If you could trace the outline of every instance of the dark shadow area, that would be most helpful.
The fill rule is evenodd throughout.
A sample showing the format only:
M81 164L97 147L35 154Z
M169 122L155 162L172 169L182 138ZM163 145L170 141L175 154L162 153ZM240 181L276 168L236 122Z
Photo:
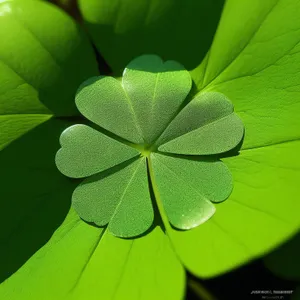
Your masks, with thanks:
M130 7L122 6L117 6L118 11L109 12L115 16L110 19L110 26L106 22L101 24L93 23L86 22L84 23L92 39L98 50L112 69L115 76L120 76L125 66L134 58L141 55L149 53L158 55L165 60L176 60L190 70L199 65L210 47L220 18L224 3L224 0L201 1L189 0L185 1L176 0L156 6L152 3L150 8L150 1L142 2L139 4L140 10L130 14L130 19L127 12L131 11ZM98 9L102 9L99 3ZM105 0L109 4L110 0Z
M62 9L73 18L78 22L81 23L82 21L82 17L80 12L78 8L78 1L76 0L48 0L49 2L54 4Z
M275 274L281 277L292 280L297 280L300 286L300 230L298 233L290 238L283 244L278 247L272 252L265 257L264 261L266 266Z
M162 227L161 228L164 233L166 231L157 203L154 192L153 185L151 178L150 173L148 158L147 159L147 170L148 184L150 196L151 199L154 212L154 220L152 225L149 229L148 232L152 231L156 226Z
M272 274L269 270L265 268L263 262L260 260L256 260L249 264L218 277L207 280L201 280L188 273L188 277L198 282L206 288L217 300L259 300L263 299L261 294L251 294L252 291L285 290L295 290L296 282L281 279ZM193 291L189 289L187 295L187 300L200 299ZM283 300L289 300L291 295L284 295L284 298L281 298ZM280 299L280 298L272 298L275 299ZM276 296L282 296L281 294Z
M10 144L0 152L0 162L1 170L0 174L1 192L0 210L2 214L0 220L0 283L15 272L37 251L48 241L56 229L61 225L69 210L71 203L71 195L78 181L69 179L62 175L57 169L54 161L55 155L59 147L59 137L62 131L72 123L54 119L51 119L36 127Z
M50 0L48 1L57 6L61 9L63 10L74 19L77 23L82 24L83 20L81 13L78 6L78 0L69 0L65 1L61 0ZM101 74L108 75L112 73L112 71L104 59L97 50L95 46L92 43L92 41L90 41L92 45L94 52L98 65L98 69L100 73Z
M98 51L95 45L93 44L91 38L90 41L92 45L97 62L98 66L98 69L101 75L104 75L109 76L113 74L112 70L100 53Z

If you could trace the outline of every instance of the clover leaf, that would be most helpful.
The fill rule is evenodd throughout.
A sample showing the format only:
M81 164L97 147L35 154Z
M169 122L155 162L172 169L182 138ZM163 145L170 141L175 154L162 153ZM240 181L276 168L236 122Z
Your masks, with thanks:
M154 207L149 188L153 188L160 214L165 215L173 226L180 229L191 229L208 220L215 213L215 206L211 203L224 201L231 192L233 184L229 168L213 155L229 151L240 143L244 132L243 124L234 112L231 102L221 93L209 93L201 94L186 104L185 100L191 89L192 81L189 73L178 63L174 61L163 62L157 55L143 55L130 62L124 70L122 81L109 77L95 77L88 80L79 87L75 102L80 112L97 126L93 128L79 123L68 128L62 133L60 140L61 147L56 156L56 164L60 171L67 176L75 178L87 178L75 189L72 199L74 208L82 219L100 226L108 225L108 230L116 236L129 237L140 235L151 227L154 217Z

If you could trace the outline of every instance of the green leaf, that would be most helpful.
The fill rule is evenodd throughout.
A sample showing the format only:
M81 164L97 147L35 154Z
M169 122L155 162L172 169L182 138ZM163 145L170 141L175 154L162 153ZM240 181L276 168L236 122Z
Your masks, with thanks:
M204 93L197 96L185 107L179 113L164 132L156 143L161 145L158 149L164 152L169 152L178 154L201 155L208 155L217 154L229 151L238 145L242 139L244 131L243 123L233 111L233 105L223 94L217 93Z
M91 78L83 83L76 94L76 105L80 112L87 118L96 124L121 137L135 143L144 143L140 133L139 126L136 120L131 101L128 97L120 82L112 77L104 77L100 76L100 77Z
M298 198L299 190L298 186L300 171L300 162L297 158L300 150L300 141L297 141L248 150L242 150L240 155L227 158L223 158L224 163L228 166L233 176L234 187L232 193L227 200L217 205L216 212L212 218L197 228L187 231L167 230L176 251L186 268L194 274L203 277L211 277L228 271L257 257L262 256L298 230L300 225L299 218L299 203Z
M38 125L51 118L51 115L43 114L22 114L20 115L14 114L12 115L0 115L0 125L1 129L0 142L0 151L4 148L11 142L15 140Z
M290 280L296 280L300 282L300 263L299 259L300 247L300 235L299 233L280 247L268 255L264 259L265 265L276 275L284 278Z
M176 157L171 157L155 153L151 155L151 170L155 179L154 188L156 188L167 216L171 224L175 227L181 229L191 229L207 221L215 212L215 207L210 201L218 202L223 201L228 197L232 189L232 180L231 175L227 167L220 161L202 161L185 159Z
M126 65L129 61L138 56L149 53L154 53L166 60L171 59L181 62L188 69L195 68L202 60L208 50L215 32L223 6L224 0L187 0L183 2L179 0L168 1L152 0L137 1L135 0L124 0L120 1L112 0L79 0L78 4L87 29L95 45L104 58L112 68L114 72L120 72Z
M89 225L79 219L76 213L71 210L63 225L58 229L49 242L32 257L19 271L0 286L0 298L14 300L29 300L36 299L51 300L55 299L60 300L68 299L76 300L87 299L91 300L102 299L108 300L127 299L137 300L142 299L171 299L178 300L184 297L185 273L162 229L158 226L147 235L137 239L121 239L113 236L103 229L97 228Z
M74 178L80 178L89 176L105 170L134 157L138 156L139 152L135 149L117 141L88 126L80 124L76 124L66 129L62 134L60 138L61 149L57 153L55 159L58 169L66 176Z
M210 51L203 63L191 73L200 92L221 92L232 101L236 113L245 124L245 139L239 156L223 159L232 172L234 180L234 189L228 200L218 205L216 213L208 222L189 232L174 232L175 247L186 266L194 273L200 276L209 277L228 271L271 250L299 230L299 213L300 205L297 188L300 176L300 168L298 156L300 150L299 137L300 120L298 116L300 111L299 91L300 53L299 19L300 3L295 0L248 1L228 0L225 6L221 20ZM195 245L194 240L206 241L207 249L203 249L203 244ZM206 258L204 262L198 260L199 255Z
M141 157L140 159L120 169L111 170L92 176L87 179L74 191L72 199L74 208L84 221L93 222L99 226L103 226L108 224L108 230L113 234L120 237L128 237L137 236L143 233L149 229L153 222L154 215L148 185L146 159Z
M83 32L75 22L63 12L52 5L42 1L12 1L0 3L0 38L1 42L0 53L0 114L28 114L32 113L36 114L51 113L67 116L77 114L76 108L74 104L74 97L77 88L82 81L98 73L96 60L94 56L92 48Z
M151 226L153 219L153 211L148 184L148 175L146 171L145 160L133 163L133 158L140 154L149 162L151 152L158 152L155 143L161 140L169 142L161 146L162 150L178 153L199 154L214 154L230 150L241 141L243 133L243 125L240 120L233 112L233 106L227 98L218 93L209 93L193 100L181 111L185 99L191 88L191 78L188 71L174 61L163 62L157 55L144 55L131 61L124 71L122 82L110 77L93 77L82 84L76 96L76 103L80 111L89 119L102 127L103 134L85 125L72 126L62 133L60 141L62 147L56 155L56 163L60 171L69 177L80 178L102 172L84 181L73 193L73 206L82 219L100 226L108 225L108 229L116 236L129 238L143 234ZM154 164L150 181L157 177L158 192L156 196L161 198L169 220L173 226L182 229L191 229L207 221L215 213L215 208L210 201L217 202L225 201L232 190L232 181L229 171L219 160L200 157L189 161L174 157L159 156L153 156ZM193 183L192 187L182 179L183 169L187 178L192 174L198 180L188 179ZM139 142L134 145L123 138ZM156 189L156 183L151 185ZM141 137L144 143L140 143Z
M165 63L156 55L144 55L135 59L125 68L122 83L111 77L95 77L88 80L81 85L76 96L76 103L80 111L89 119L105 129L104 134L85 125L72 126L62 133L60 141L62 147L56 155L56 163L60 171L67 176L77 178L85 177L102 172L85 180L73 193L73 206L82 219L100 226L108 225L108 229L116 236L127 238L140 235L146 232L152 224L153 214L145 162L146 156L149 163L151 152L157 152L157 146L153 144L162 135L163 140L177 134L174 148L173 140L162 146L163 150L182 153L187 149L194 154L213 154L230 150L241 140L243 132L243 124L233 112L233 106L226 97L217 93L211 93L193 100L180 112L182 105L191 88L191 79L188 71L176 62L170 61ZM161 197L168 218L172 225L181 229L193 228L207 221L215 212L215 208L210 201L217 202L224 201L229 195L232 189L232 180L228 170L220 161L198 158L205 161L186 161L175 157L171 158L158 156L153 156L155 162L150 181L157 175L159 193L156 197ZM182 168L188 175L193 174L197 179L192 189L182 178ZM140 154L145 159L134 163L130 160ZM177 139L183 139L187 146L177 143ZM133 144L123 139L125 138L139 143ZM191 137L185 139L187 133L191 133ZM139 144L141 137L144 143ZM153 182L152 187L157 188Z
M145 55L135 59L128 64L125 69L123 74L122 81L123 86L132 104L133 109L142 132L145 143L151 145L159 136L164 130L176 114L180 106L183 102L190 91L192 83L189 72L185 70L183 66L174 61L163 62L160 57L152 55Z
M270 0L266 1L254 0L247 0L242 2L237 0L229 0L226 5L211 49L207 60L207 64L203 63L199 68L193 71L193 77L198 85L198 89L204 92L208 91L221 92L231 100L237 113L245 125L246 131L243 148L248 148L264 146L299 139L300 118L298 116L300 109L299 97L300 93L299 79L300 65L300 21L299 17L300 9L300 3L296 0ZM205 72L203 83L199 77L203 68ZM241 22L245 26L240 26Z

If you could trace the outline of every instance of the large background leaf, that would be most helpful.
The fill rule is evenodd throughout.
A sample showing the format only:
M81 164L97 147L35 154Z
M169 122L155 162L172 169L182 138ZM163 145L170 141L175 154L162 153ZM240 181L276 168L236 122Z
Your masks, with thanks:
M67 178L58 171L54 163L55 154L59 148L59 137L62 131L73 123L51 117L51 111L58 114L69 115L74 103L74 97L77 87L86 78L96 74L96 62L86 39L76 25L61 12L54 8L31 3L26 5L16 0L16 4L0 7L1 14L0 21L6 26L1 26L3 43L7 47L1 47L1 76L0 117L1 134L0 138L1 190L0 210L4 212L0 221L0 281L10 278L0 285L0 299L58 299L125 299L182 299L184 293L185 281L184 271L161 228L157 226L148 236L134 240L122 240L84 222L72 210L69 214L71 195L78 182ZM36 39L14 19L16 11L34 27L29 28L42 39ZM58 67L51 56L67 61Z
M132 58L144 54L157 54L165 60L173 59L181 63L188 69L194 68L200 63L211 43L221 12L223 6L224 0L188 0L184 1L178 0L167 1L155 0L146 0L142 1L130 0L121 1L113 0L79 0L78 3L87 28L98 50L109 64L113 71L119 73Z
M51 119L51 112L69 114L74 108L74 97L77 87L85 78L97 73L96 62L87 39L75 23L66 15L51 5L28 0L29 1L15 1L0 4L0 35L1 39L0 56L0 120L1 132L0 136L1 192L0 209L3 213L0 223L0 281L4 280L19 268L41 247L47 242L53 233L65 218L70 206L71 195L76 183L67 179L59 173L54 163L55 154L59 148L58 139L61 132L72 123ZM82 73L78 73L74 71L77 66ZM84 63L82 58L88 56Z
M74 102L75 91L85 79L97 74L97 65L92 48L89 44L87 38L79 27L71 18L51 4L30 0L6 2L0 4L0 38L1 42L0 53L0 114L31 113L47 113L52 112L58 115L72 115L77 113Z
M199 91L215 91L224 93L234 104L236 113L240 116L245 125L245 139L240 155L223 159L230 169L234 178L234 191L228 200L218 205L216 213L208 222L194 230L186 232L172 232L173 240L182 259L189 270L200 276L210 277L227 271L265 253L296 232L299 227L299 189L300 165L298 156L300 149L300 117L300 74L300 2L296 0L252 1L229 0L226 5L211 49L203 63L192 72ZM198 241L194 248L187 248L193 241Z
M89 225L80 220L72 209L64 223L46 245L12 277L0 287L0 297L4 299L17 300L36 299L51 300L55 299L60 300L70 299L75 300L87 299L91 300L128 299L136 300L141 299L171 299L178 300L182 299L185 285L183 268L172 249L168 239L159 226L155 227L151 233L139 239L122 239L112 236L104 229L97 228Z

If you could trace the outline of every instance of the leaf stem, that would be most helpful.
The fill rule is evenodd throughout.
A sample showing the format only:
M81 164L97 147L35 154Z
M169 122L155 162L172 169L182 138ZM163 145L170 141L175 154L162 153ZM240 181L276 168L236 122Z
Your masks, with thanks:
M163 206L159 193L157 187L155 178L152 164L151 159L151 155L150 153L147 157L147 162L149 171L150 179L154 195L155 200L161 217L161 219L166 230L169 229L171 229L171 226L168 219Z
M188 286L194 293L196 295L202 300L217 300L217 298L210 293L205 287L205 286L198 281L195 280L191 278L188 278L187 280L187 284Z
M161 218L162 221L165 228L166 232L169 231L170 233L172 229L166 214L158 191L154 174L154 172L151 160L151 152L148 152L150 153L146 156L147 158L147 162L149 173L151 183L154 196ZM190 288L194 293L196 295L202 300L219 300L214 296L199 282L191 278L187 278L187 283Z

